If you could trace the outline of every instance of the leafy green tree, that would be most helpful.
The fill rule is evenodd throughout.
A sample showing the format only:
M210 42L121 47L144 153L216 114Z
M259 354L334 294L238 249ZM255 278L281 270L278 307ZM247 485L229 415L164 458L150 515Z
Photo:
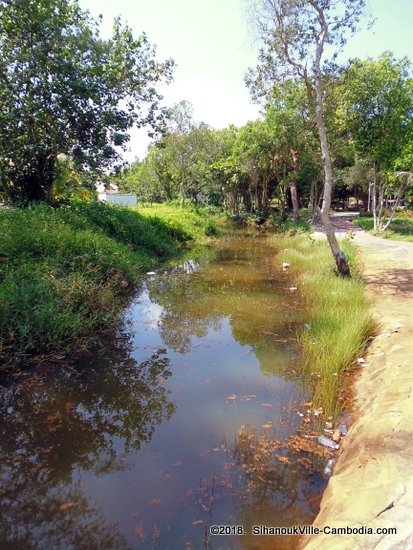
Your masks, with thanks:
M257 0L256 19L258 28L263 44L260 54L258 72L247 75L247 80L255 95L262 89L267 90L272 87L274 83L295 78L300 79L305 84L308 95L308 104L314 114L319 137L324 174L323 200L320 215L338 271L345 276L350 274L348 260L338 244L329 215L332 194L333 178L332 165L325 119L325 99L329 81L325 77L328 73L328 68L322 62L326 45L335 45L338 49L345 44L347 35L354 31L365 9L365 0L342 0L338 2L331 0Z
M149 124L156 130L163 116L158 104L161 98L155 87L161 80L170 80L173 64L171 60L161 63L155 61L155 51L144 34L135 40L129 27L115 19L112 39L104 40L99 37L98 22L80 8L75 0L0 0L0 192L11 200L43 200L48 198L54 180L58 174L57 159L59 154L64 154L73 159L77 168L90 171L106 169L119 159L119 149L125 148L131 127Z
M168 111L167 130L168 128L169 133L182 134L188 134L192 130L196 128L196 124L193 118L193 107L191 103L187 100L183 100L171 107Z
M297 82L288 81L272 89L271 98L266 107L266 122L276 144L274 160L283 170L283 178L289 185L294 221L298 221L299 195L299 181L303 190L305 183L311 183L313 176L309 163L311 155L319 155L319 146L315 140L313 121L307 105L305 88Z
M384 217L384 203L386 194L396 195L395 205L405 191L405 178L388 179L386 173L399 169L406 170L408 162L408 149L413 140L413 80L411 76L411 66L407 57L397 61L390 52L386 52L377 60L352 60L343 75L343 109L346 123L359 153L373 165L373 186L372 195L373 199L374 229L383 230L389 226Z
M224 145L221 134L202 123L193 127L186 133L171 132L160 139L152 148L143 162L142 168L136 181L137 192L141 191L141 196L146 196L149 192L162 200L168 200L179 199L182 206L188 198L195 203L205 200L216 183L212 176L210 168L218 158Z

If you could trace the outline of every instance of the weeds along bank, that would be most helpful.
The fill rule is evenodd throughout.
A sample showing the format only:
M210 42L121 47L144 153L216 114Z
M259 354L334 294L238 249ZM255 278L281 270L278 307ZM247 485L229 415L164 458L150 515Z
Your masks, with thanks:
M371 213L365 213L352 222L367 231L371 231L375 235L380 237L389 239L409 242L413 242L413 212L407 210L402 212L397 213L391 224L387 230L383 232L377 232L373 231L374 222Z
M0 358L4 361L17 360L51 353L66 354L93 344L116 323L125 300L144 273L177 253L185 242L200 242L216 232L216 226L205 212L188 208L179 211L170 206L136 209L119 208L94 202L90 203L81 202L58 208L40 204L21 209L0 210Z
M353 275L353 278L341 278L335 273L330 250L326 242L314 239L307 233L301 233L293 237L277 237L277 245L282 247L278 260L290 264L287 277L300 296L304 306L304 322L299 334L301 353L300 361L304 380L313 390L314 407L322 407L326 416L336 418L341 408L341 403L338 398L343 387L346 374L354 365L366 340L373 334L375 327L364 292L364 284L357 272L357 262L354 249L348 241L342 241L343 248L349 259Z

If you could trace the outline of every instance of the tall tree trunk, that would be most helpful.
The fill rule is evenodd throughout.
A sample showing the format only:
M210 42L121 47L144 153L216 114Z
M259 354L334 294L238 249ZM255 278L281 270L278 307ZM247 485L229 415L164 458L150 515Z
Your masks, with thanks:
M372 200L373 220L373 224L374 230L377 230L378 225L377 216L377 168L376 163L374 163L373 171L373 175L372 196Z
M270 178L268 174L264 174L262 180L262 192L261 201L262 207L267 213L269 209L269 188Z
M320 215L321 221L325 230L328 242L335 260L338 272L344 276L350 276L350 270L347 257L340 248L335 233L334 228L330 219L329 214L331 204L332 190L332 171L331 160L328 147L328 143L324 125L321 103L321 89L320 92L320 97L317 97L316 114L317 123L319 134L324 166L324 186L322 204Z
M290 192L293 211L293 219L294 223L297 223L299 218L298 211L299 207L298 203L297 184L297 179L299 163L299 156L298 151L291 149L292 163L293 171L293 175L289 182Z
M315 64L315 115L321 148L324 171L324 185L322 205L320 215L333 256L335 260L338 272L344 276L350 276L350 270L347 257L340 248L329 215L331 203L333 182L332 173L332 166L324 120L323 92L321 78L321 60L324 44L328 31L328 26L323 14L317 4L311 0L311 4L315 6L319 14L322 30L319 36L317 44ZM305 75L306 80L308 80L307 76Z

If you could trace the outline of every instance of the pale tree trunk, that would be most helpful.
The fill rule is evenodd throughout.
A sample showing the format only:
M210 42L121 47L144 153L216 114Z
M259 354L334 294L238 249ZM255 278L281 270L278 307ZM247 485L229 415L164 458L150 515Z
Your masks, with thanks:
M318 132L320 141L324 171L324 185L322 205L320 213L321 220L339 273L344 276L350 276L350 270L347 257L340 248L329 215L331 203L333 182L332 171L332 166L324 120L323 95L321 76L321 57L323 52L324 42L326 38L328 30L328 26L323 13L315 2L311 1L311 3L316 9L319 15L320 24L322 29L319 36L317 44L315 64L315 113Z
M311 184L310 194L310 198L308 208L309 214L311 218L314 222L320 222L320 212L319 203L320 195L318 194L317 183L318 182L312 181Z
M401 197L405 191L406 190L406 186L401 186L398 192L391 212L388 220L384 225L382 228L383 233L387 228L388 228L392 221L395 215L397 208L399 205Z
M377 168L375 163L374 162L373 175L372 195L372 199L373 221L373 226L374 230L377 230L378 225L377 218Z
M379 191L378 195L379 201L379 205L377 217L377 230L381 231L382 229L383 222L384 206L384 198L385 186L383 182L381 182L379 186Z
M263 176L262 185L262 194L261 199L262 207L267 210L269 209L269 186L270 178L267 174Z
M294 223L297 223L299 217L298 212L298 203L297 184L296 180L297 178L299 158L298 152L292 149L291 150L292 161L293 171L293 175L289 182L290 191L293 210L293 219Z

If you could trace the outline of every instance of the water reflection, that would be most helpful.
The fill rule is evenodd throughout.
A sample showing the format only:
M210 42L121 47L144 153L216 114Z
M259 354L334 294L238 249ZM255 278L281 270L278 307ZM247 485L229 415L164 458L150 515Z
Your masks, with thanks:
M214 257L171 269L167 274L151 277L126 313L131 333L120 346L108 345L104 352L92 353L71 367L39 366L34 372L6 380L0 390L0 549L57 548L166 550L294 548L296 541L283 541L263 538L209 537L209 525L222 523L243 524L247 531L256 522L281 525L308 522L315 516L323 483L301 449L287 444L300 425L300 418L290 404L299 397L294 350L296 328L301 319L297 297L285 291L286 282L274 260L275 252L266 239L241 235L221 241Z
M281 373L296 379L296 374L293 369L286 368L286 356L292 354L291 343L296 341L296 328L300 320L300 308L295 295L286 295L280 292L283 282L280 272L274 265L274 249L265 239L243 238L238 237L225 240L214 260L210 262L207 268L196 270L192 263L190 270L178 268L149 282L148 287L150 298L164 309L159 315L158 326L160 334L165 344L180 353L186 353L190 350L193 337L200 338L206 336L209 329L218 330L222 319L229 318L233 336L239 344L252 346L255 355L259 360L262 371L273 375ZM257 255L261 263L257 267Z
M127 454L140 448L143 442L149 442L156 426L173 414L174 406L169 399L168 390L159 382L171 376L168 359L160 353L155 353L139 364L123 348L104 356L84 361L83 369L44 367L29 375L20 375L14 383L10 382L0 389L0 447L1 475L0 548L58 548L60 544L65 548L126 548L126 541L114 525L107 523L76 482L76 471L91 471L98 476L127 468Z

